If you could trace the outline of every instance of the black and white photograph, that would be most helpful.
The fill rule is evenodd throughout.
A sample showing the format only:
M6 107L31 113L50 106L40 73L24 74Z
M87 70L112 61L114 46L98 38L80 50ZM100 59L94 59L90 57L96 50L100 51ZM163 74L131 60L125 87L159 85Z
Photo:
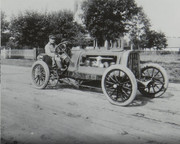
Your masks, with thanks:
M0 0L1 16L0 71L0 110L1 130L0 135L2 144L180 144L180 0Z

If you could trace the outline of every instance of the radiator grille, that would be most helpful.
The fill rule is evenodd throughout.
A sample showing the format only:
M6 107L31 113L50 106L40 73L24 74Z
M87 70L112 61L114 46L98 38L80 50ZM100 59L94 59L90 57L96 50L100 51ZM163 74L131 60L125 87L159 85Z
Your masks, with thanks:
M140 77L139 76L140 68L140 57L138 52L131 52L128 58L128 60L127 67L132 71L136 78Z

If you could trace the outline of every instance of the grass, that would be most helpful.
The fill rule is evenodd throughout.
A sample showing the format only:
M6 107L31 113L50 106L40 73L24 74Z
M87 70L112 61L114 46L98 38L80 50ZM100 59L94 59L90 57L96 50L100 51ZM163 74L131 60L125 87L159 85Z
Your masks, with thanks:
M171 54L163 55L149 54L145 54L141 53L140 55L141 59L141 63L145 63L149 62L156 63L160 65L165 68L168 74L170 82L179 83L180 83L180 54Z
M148 54L149 53L143 54L145 53L140 53L141 60L144 61L148 61L160 63L162 62L165 63L180 63L180 54L172 54L162 55L158 55L150 53Z
M2 60L2 64L8 65L12 65L19 66L31 67L32 65L35 61L35 60L20 59L19 59L0 59Z

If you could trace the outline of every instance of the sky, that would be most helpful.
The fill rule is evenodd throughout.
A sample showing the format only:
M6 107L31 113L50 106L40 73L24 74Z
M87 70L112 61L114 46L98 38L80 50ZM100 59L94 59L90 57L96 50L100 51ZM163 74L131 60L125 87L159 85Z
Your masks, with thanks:
M180 37L180 0L134 0L137 2L138 6L142 6L147 16L150 20L153 29L159 32L163 32L169 37ZM24 12L26 10L36 10L40 12L51 11L56 11L66 9L74 11L74 4L75 0L1 0L1 8L6 14L9 19L14 15L16 15L20 12Z

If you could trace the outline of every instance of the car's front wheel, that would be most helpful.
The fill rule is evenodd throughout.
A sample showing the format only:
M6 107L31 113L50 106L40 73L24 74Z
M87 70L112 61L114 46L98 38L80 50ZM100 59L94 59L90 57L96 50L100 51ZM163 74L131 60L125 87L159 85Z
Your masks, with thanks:
M121 106L125 106L128 105L135 99L137 90L137 83L134 75L127 67L119 65L115 65L106 69L103 75L101 83L102 88L103 92L106 96L109 101L113 104Z
M162 95L167 90L169 79L168 81L168 76L164 68L157 64L150 63L142 66L141 71L141 81L146 82L144 83L148 82L146 86L141 85L138 87L139 91L145 96L152 97L158 97Z

